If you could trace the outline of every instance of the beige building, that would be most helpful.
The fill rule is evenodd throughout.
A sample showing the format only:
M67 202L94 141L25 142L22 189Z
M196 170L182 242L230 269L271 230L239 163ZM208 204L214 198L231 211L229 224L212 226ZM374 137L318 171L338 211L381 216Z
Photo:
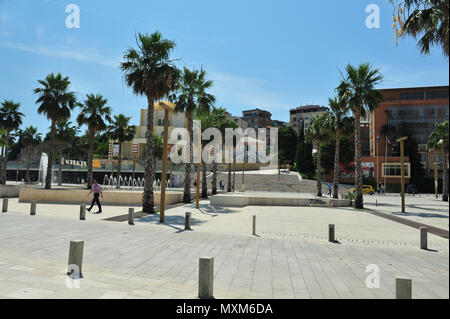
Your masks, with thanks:
M136 133L135 137L132 142L127 142L123 143L122 150L122 159L133 159L133 144L137 144L138 148L137 159L144 159L144 153L146 142L147 120L147 109L141 109L140 116L140 122L136 129ZM156 102L154 108L154 133L162 137L164 132L164 109L161 107L159 102ZM181 128L186 127L186 118L184 112L175 113L170 111L169 116L169 138L171 133L174 128ZM167 104L172 104L168 102L164 102ZM169 143L169 150L171 146Z
M238 128L242 128L244 131L247 127L248 129L248 124L246 120L243 118L238 116L234 116L230 114L232 113L226 112L228 119L233 120L238 126Z
M317 105L308 105L304 106L300 106L294 109L290 109L290 125L299 133L301 129L306 130L310 125L311 119L314 117L329 111L328 107Z

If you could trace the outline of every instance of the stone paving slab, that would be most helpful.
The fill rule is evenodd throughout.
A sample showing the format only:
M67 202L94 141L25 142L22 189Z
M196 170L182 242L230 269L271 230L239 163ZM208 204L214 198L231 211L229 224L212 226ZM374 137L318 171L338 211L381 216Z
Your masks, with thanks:
M393 298L395 294L395 276L407 276L413 279L413 298L449 298L449 264L448 253L426 251L406 247L372 246L352 246L345 243L334 244L323 241L314 241L268 238L232 233L223 233L211 231L183 231L167 226L128 225L124 223L93 221L87 223L44 215L28 216L21 214L0 214L0 298L196 298L198 274L198 257L215 256L215 297L220 298L334 298ZM68 254L69 240L82 238L85 242L85 252L83 264L83 278L80 282L80 288L69 289L65 285L65 270ZM370 289L365 286L366 268L370 264L377 264L380 268L380 289Z

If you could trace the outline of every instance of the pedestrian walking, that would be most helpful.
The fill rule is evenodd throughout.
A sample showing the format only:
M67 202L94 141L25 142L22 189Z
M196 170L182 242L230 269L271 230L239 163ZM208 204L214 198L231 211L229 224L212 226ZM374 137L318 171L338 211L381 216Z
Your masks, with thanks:
M332 194L332 187L331 183L328 183L328 194L331 198Z
M103 195L101 187L95 179L93 181L93 185L90 191L87 195L88 197L92 192L94 197L93 198L90 208L86 209L90 212L94 205L95 204L97 204L99 211L95 213L102 213L102 209L99 197L103 198Z

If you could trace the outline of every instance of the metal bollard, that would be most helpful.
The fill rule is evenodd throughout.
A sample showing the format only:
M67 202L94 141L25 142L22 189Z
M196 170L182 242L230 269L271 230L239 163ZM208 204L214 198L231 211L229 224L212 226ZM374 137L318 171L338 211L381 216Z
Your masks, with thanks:
M427 250L428 249L427 242L427 228L425 227L420 227L420 245L421 249Z
M31 201L30 210L30 215L36 215L36 201Z
M329 224L329 242L335 242L335 225L333 224Z
M134 225L134 208L129 208L128 215L128 224L130 225Z
M186 212L185 215L185 230L191 230L191 212Z
M199 298L213 298L213 291L214 269L214 257L207 257L205 258L200 258L199 263L199 283L198 292Z
M255 235L256 235L256 215L253 215L252 234Z
M70 266L75 264L78 268L80 276L82 273L83 249L84 251L84 241L70 241L69 253L68 264Z
M5 198L3 199L2 212L7 212L8 210L8 198Z
M86 205L80 205L80 220L85 220L86 218Z
M396 278L396 299L412 299L412 280L410 279L400 278Z

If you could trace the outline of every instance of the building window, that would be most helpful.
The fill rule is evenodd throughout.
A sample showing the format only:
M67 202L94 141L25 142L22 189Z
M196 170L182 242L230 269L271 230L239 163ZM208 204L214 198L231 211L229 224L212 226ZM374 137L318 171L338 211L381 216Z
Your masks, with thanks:
M400 178L401 176L401 163L382 163L382 177L391 177ZM410 163L405 163L404 168L404 172L405 178L410 178Z

